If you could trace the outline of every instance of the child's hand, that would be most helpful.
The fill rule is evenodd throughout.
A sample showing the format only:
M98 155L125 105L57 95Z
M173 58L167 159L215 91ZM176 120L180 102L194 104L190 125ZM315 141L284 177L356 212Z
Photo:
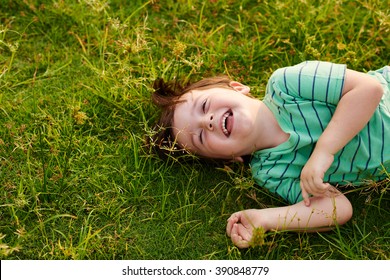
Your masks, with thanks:
M253 234L253 230L258 227L261 226L266 229L264 215L260 215L262 210L254 209L250 209L242 211L232 214L231 217L227 220L227 224L226 231L228 236L231 237L232 242L239 248L246 248L251 245L251 241Z
M324 183L323 181L324 175L331 165L334 159L333 155L324 151L317 151L316 148L306 164L302 170L300 178L300 184L305 205L310 207L310 202L309 195L320 196L330 196L332 192L333 188L329 183Z

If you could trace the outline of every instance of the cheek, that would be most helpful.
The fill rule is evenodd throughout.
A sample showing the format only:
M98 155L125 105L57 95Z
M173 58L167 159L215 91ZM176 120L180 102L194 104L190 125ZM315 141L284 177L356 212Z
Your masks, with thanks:
M208 143L207 147L209 152L213 154L217 157L221 157L230 158L231 155L235 153L235 149L239 146L234 140L230 138L212 136L208 138Z
M246 113L248 112L238 112L234 120L234 127L232 132L233 136L233 137L237 137L238 139L242 139L251 134L256 127L254 127L254 123L252 118Z
M248 122L244 123L239 126L237 126L235 132L234 130L234 135L231 135L234 137L242 140L249 136L252 132L253 134L253 125L252 127Z

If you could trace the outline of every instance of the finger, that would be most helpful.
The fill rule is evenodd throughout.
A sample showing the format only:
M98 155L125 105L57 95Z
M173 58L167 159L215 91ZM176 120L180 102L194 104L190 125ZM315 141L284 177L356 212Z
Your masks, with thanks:
M317 183L313 189L312 194L316 196L328 196L330 195L329 188L330 185L327 183L323 183L321 180L321 183Z
M322 178L318 177L320 178L313 179L313 194L319 195L323 195L327 192L329 188L329 184L328 183L324 183Z
M244 240L242 240L242 238L237 234L232 234L231 239L234 245L239 248L241 249L243 248L247 248L249 247L249 243Z
M329 197L334 197L339 195L342 193L339 190L330 184L328 183L326 183L327 189L326 195Z
M236 212L231 215L228 219L227 221L230 222L228 221L233 220L237 222L240 218L241 212L241 211L237 212Z
M327 192L328 186L324 183L322 178L320 177L310 177L307 179L302 181L302 188L307 192L305 193L310 194L314 196L322 196Z
M309 194L306 190L305 186L303 182L301 182L301 189L302 195L304 202L305 206L310 206L310 201Z
M231 215L227 221L226 230L227 235L230 237L233 226L239 222L241 218L241 212L236 212Z
M240 224L236 224L235 226L235 230L236 230L239 236L241 236L242 239L246 241L250 241L252 238L252 226L249 227L251 228L246 228L244 225Z
M240 224L234 224L232 231L231 239L234 244L239 248L247 248L249 247L249 243L240 233L240 229L239 231L240 225L242 228L242 225Z
M230 237L231 235L232 229L235 223L236 224L239 220L239 218L237 213L233 213L235 214L232 214L230 218L227 221L226 231L228 236Z
M304 203L306 207L309 207L311 205L310 198L307 194L304 198Z
M242 242L242 238L238 233L238 231L237 224L233 224L232 228L231 229L230 235L231 239L235 245L236 244Z

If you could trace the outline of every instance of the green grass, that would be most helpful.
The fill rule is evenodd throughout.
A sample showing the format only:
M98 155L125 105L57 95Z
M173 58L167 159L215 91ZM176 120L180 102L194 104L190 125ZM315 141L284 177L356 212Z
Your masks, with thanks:
M303 60L318 59L348 64L350 68L362 71L379 68L389 63L390 18L388 1L378 0L343 1L273 1L225 0L217 1L183 0L127 1L77 0L70 1L0 0L0 163L0 259L390 259L390 214L389 183L355 190L349 196L354 206L354 216L348 224L332 232L317 234L275 233L267 234L262 246L239 251L225 235L226 220L233 212L243 209L284 205L279 199L271 196L253 184L247 167L235 165L232 172L197 162L186 164L160 160L146 148L143 139L157 118L156 109L150 104L151 84L157 77L191 79L223 73L251 86L253 94L261 98L269 75L279 67L298 63Z

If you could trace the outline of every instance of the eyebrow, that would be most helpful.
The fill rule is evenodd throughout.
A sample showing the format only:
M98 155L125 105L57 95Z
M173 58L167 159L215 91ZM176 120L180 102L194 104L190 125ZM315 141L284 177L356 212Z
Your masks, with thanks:
M190 94L190 100L188 101L192 102L193 105L190 109L190 114L192 115L197 108L198 108L198 104L200 99L199 93L195 98L193 90ZM194 138L199 136L194 132L193 132L190 138L191 143L190 144L198 151L200 150L199 146L195 143Z
M192 91L191 97L193 105L191 109L191 115L198 107L199 99L200 99L198 95L195 99L194 94Z

